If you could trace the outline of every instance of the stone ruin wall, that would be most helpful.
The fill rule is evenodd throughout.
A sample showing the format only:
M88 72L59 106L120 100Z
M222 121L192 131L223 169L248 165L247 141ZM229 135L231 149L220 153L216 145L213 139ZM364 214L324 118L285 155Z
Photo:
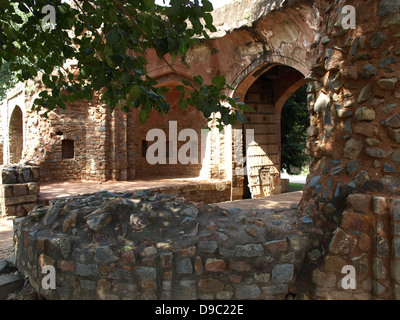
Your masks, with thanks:
M326 251L326 257L313 273L316 286L315 296L319 298L353 298L351 289L342 295L335 292L337 278L343 265L353 265L357 271L357 288L363 288L365 298L399 299L399 251L398 206L400 187L399 167L400 141L397 137L400 126L400 92L398 81L400 70L400 18L398 1L349 1L338 4L334 2L321 1L315 2L321 13L321 29L313 44L313 65L308 92L309 109L311 116L311 125L308 131L308 148L312 158L308 182L305 188L301 205L303 212L311 216L324 233L322 244ZM355 30L341 28L339 7L346 4L355 5L357 21Z
M307 297L308 293L295 286L301 277L304 258L314 264L319 254L318 245L320 236L309 221L302 221L300 212L295 210L225 210L213 206L190 202L182 198L154 193L148 190L134 193L116 194L104 192L86 196L77 196L51 202L49 206L38 207L31 211L28 217L18 218L14 222L16 261L19 270L29 277L31 285L46 299L79 299L120 300L124 299L147 300L151 299L166 300L204 300L277 299ZM44 275L41 271L45 265L54 266L56 273L56 289L43 289L42 282ZM312 248L314 254L307 254Z
M400 117L398 76L400 72L399 56L400 22L398 1L385 0L381 1L370 0L361 2L356 1L340 3L323 1L317 1L313 4L320 11L318 34L311 45L311 55L312 72L308 77L308 104L311 117L308 133L308 149L312 158L310 171L300 207L306 220L311 218L321 236L319 250L321 256L317 255L313 264L305 264L304 271L315 286L310 296L317 299L370 299L374 298L399 299L399 289L400 233L399 229L400 153L399 141ZM347 4L356 6L357 20L356 30L344 30L340 24L340 7ZM346 265L354 266L357 272L357 288L353 290L342 290L339 280L343 278L342 267ZM84 286L94 289L94 283L84 281ZM193 282L182 282L182 286L190 287ZM256 278L248 281L247 285L252 285ZM151 274L158 271L145 269ZM191 264L196 259L191 255ZM233 293L230 297L236 297L238 293ZM212 259L221 260L219 255ZM36 260L29 259L35 266Z
M96 97L92 100L66 104L67 108L50 111L47 118L43 117L44 109L39 112L31 110L35 95L41 88L39 83L35 91L31 91L29 83L20 90L19 95L24 96L23 115L23 150L21 162L41 166L41 182L92 180L93 181L124 180L171 177L195 177L200 175L203 161L211 162L201 158L201 140L198 141L198 163L185 165L181 164L150 165L143 154L143 147L142 142L150 129L157 128L164 131L168 142L169 138L169 121L177 121L178 126L177 133L186 128L194 129L200 138L202 129L206 127L207 123L197 110L188 108L185 112L179 111L176 104L177 98L173 96L170 112L168 116L161 117L157 115L148 120L145 124L140 124L136 110L126 113L115 109L111 114L105 106L101 105ZM207 167L206 177L217 178L226 178L225 171L222 167L224 153L223 151L216 164ZM208 150L224 150L224 136L214 132L208 139ZM73 141L74 149L73 158L64 158L62 148L63 140ZM7 107L8 100L4 100L3 112L7 112ZM9 126L5 125L2 132L2 136L6 134ZM178 141L177 152L183 144L187 141ZM220 139L222 143L216 143L216 139Z
M40 185L39 181L40 177L40 171L39 167L29 166L20 166L15 165L11 166L0 166L0 216L14 216L19 217L26 216L37 204L37 195L40 189Z

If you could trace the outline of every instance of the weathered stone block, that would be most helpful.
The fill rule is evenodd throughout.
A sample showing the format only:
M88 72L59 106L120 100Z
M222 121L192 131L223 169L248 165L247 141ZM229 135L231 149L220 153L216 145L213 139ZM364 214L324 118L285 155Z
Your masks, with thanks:
M356 245L357 241L353 236L346 234L342 229L338 228L336 230L329 246L329 250L334 253L343 255L342 254L346 255L354 250L354 249Z
M229 269L231 269L235 271L242 272L250 271L251 270L251 266L248 264L242 261L230 260L229 265Z
M377 85L382 89L384 90L393 91L395 87L398 80L397 78L391 78L387 79L382 79L377 81ZM400 18L400 15L399 16Z
M8 294L22 287L24 280L20 277L13 274L4 274L0 275L0 300L6 300L8 296Z
M391 201L390 208L390 212L394 221L396 221L400 220L400 199L394 199Z
M8 198L3 198L2 203L3 201L4 205L13 205L25 203L36 203L37 198L36 195L27 195L23 196L20 196Z
M235 298L239 300L250 299L256 299L260 297L261 291L259 287L255 284L248 285L246 284L237 284L235 290Z
M287 241L286 239L282 239L280 240L276 240L267 242L263 244L264 248L265 249L272 253L278 252L282 252L287 250Z
M99 267L95 264L87 264L77 263L76 265L76 269L75 273L78 275L85 276L97 276L99 271L98 268Z
M197 298L196 291L196 281L194 280L180 280L178 284L178 290L175 298L179 300L194 300Z
M236 246L235 250L234 251L235 256L240 257L257 257L262 256L264 255L264 251L262 245L260 244L248 244L246 245L242 245Z
M202 292L213 293L217 292L221 290L223 286L223 284L220 280L212 278L204 278L206 279L201 279L199 282L199 290Z
M273 296L283 294L288 292L289 291L288 286L287 284L278 284L276 285L271 285L262 287L262 292L267 296Z
M327 272L330 272L341 273L341 271L344 265L347 265L348 263L340 257L338 256L328 255L326 259L325 268Z
M177 260L175 268L178 275L189 275L193 273L193 267L190 259L189 258L185 258L181 260Z
M212 258L210 258L206 260L205 267L205 271L212 272L222 272L226 270L226 264L224 260Z
M376 214L385 214L387 207L386 199L384 197L374 196L373 197L373 212Z
M275 283L288 283L292 281L293 280L294 272L294 265L290 264L277 264L272 270L272 274L271 272L272 277L272 281Z
M370 137L373 137L378 135L378 129L376 126L363 122L359 122L355 124L354 123L353 128L354 132Z
M341 227L341 228L346 231L353 231L366 232L366 233L370 232L371 228L371 223L370 219L366 216L362 214L349 212L344 210L342 218Z
M364 102L372 98L373 94L373 86L371 82L361 89L357 101L359 104ZM360 112L359 109L362 109L362 108L357 109L356 114L357 119L361 120L363 119L359 119L360 113Z
M394 176L386 175L381 178L381 181L383 184L387 189L388 190L392 192L400 192L400 178Z
M198 245L198 249L199 251L204 253L208 253L212 254L213 253L217 250L218 246L218 242L216 241L199 241Z
M362 149L364 145L361 141L353 138L346 142L344 149L344 157L347 159L352 160L357 158Z
M347 204L349 207L354 209L355 211L364 213L372 209L372 198L370 195L366 194L350 194L346 199Z
M320 93L320 94L317 99L314 106L314 111L316 112L320 112L324 111L327 107L330 101L329 97L323 93Z

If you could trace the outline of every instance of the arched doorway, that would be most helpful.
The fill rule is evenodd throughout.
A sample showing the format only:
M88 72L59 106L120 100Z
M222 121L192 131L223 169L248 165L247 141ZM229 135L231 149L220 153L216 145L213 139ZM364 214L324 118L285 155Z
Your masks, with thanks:
M247 175L244 176L243 187L243 198L256 198L281 193L281 182L280 178L281 164L281 111L287 99L299 88L305 83L304 76L302 73L292 67L280 64L275 64L266 69L252 84L248 89L244 97L244 103L252 107L255 112L247 112L244 114L246 121L242 126L243 133L249 129L254 131L249 142L248 134L243 134L243 153L246 158L247 164Z
M15 106L10 118L9 125L9 163L17 163L21 160L23 148L23 114L21 109L19 106Z

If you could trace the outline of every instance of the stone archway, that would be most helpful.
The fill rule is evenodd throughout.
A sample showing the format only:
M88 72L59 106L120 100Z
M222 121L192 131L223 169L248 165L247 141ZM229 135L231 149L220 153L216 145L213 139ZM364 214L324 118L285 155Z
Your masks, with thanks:
M249 88L246 93L244 98L244 102L253 108L255 112L245 112L246 122L241 126L245 133L249 129L254 129L254 137L253 141L249 141L243 140L243 151L247 158L247 173L244 177L243 191L244 197L250 190L252 198L256 198L274 194L281 193L281 182L280 178L281 164L281 112L285 102L295 90L305 82L303 74L291 67L279 64L277 64L265 70Z
M308 72L306 64L293 59L267 53L253 63L235 79L236 89L232 96L239 96L242 101L253 108L255 112L245 112L246 122L240 126L236 126L236 136L241 134L241 144L243 158L247 160L247 174L232 176L236 184L236 190L232 192L236 198L256 198L274 194L281 193L281 182L280 178L281 162L281 111L287 99L298 89L306 83L305 77ZM254 137L251 133L247 138L254 141L246 141L246 133L248 128L254 130Z
M21 160L22 156L23 146L24 142L23 129L23 114L21 108L16 105L10 117L9 124L9 130L8 134L9 140L9 163L17 163Z

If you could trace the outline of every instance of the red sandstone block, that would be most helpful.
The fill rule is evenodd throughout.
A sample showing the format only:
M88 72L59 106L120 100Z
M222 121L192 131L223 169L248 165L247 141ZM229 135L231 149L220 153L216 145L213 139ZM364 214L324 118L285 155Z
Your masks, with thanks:
M203 292L215 292L219 291L222 287L223 286L222 282L217 279L209 278L205 278L207 279L201 279L199 282L199 290Z
M202 258L199 256L198 255L195 259L195 271L197 275L199 275L203 274L204 269L202 261Z
M195 253L196 248L195 246L191 246L191 247L178 250L177 251L176 253L182 257L190 257L194 255Z
M347 197L346 201L348 206L356 211L364 213L364 212L369 210L372 209L372 199L371 195L363 194L351 194Z
M161 259L162 267L165 268L171 268L172 259L173 255L172 253L166 253L161 255Z
M346 231L357 231L364 232L368 233L371 232L372 226L372 221L366 216L361 214L349 212L346 210L345 212L344 210L342 217L341 228Z
M226 264L224 260L223 260L211 258L209 259L207 259L205 265L205 270L211 272L222 272L226 270Z
M46 255L42 254L38 257L38 263L41 268L42 268L47 265L51 265L53 266L55 261L50 257Z
M59 269L63 272L68 271L70 271L74 272L75 270L75 262L73 261L58 260L57 265Z
M26 184L17 184L13 186L13 191L14 197L24 196L28 194L28 188Z
M271 241L263 244L265 250L266 249L273 253L280 251L282 252L287 250L287 243L286 239L283 239L279 240Z
M242 277L237 275L233 275L229 276L230 281L233 283L240 283L242 279Z
M248 264L244 262L240 261L230 260L229 264L229 268L235 271L241 272L245 271L249 271L251 270L251 266Z

